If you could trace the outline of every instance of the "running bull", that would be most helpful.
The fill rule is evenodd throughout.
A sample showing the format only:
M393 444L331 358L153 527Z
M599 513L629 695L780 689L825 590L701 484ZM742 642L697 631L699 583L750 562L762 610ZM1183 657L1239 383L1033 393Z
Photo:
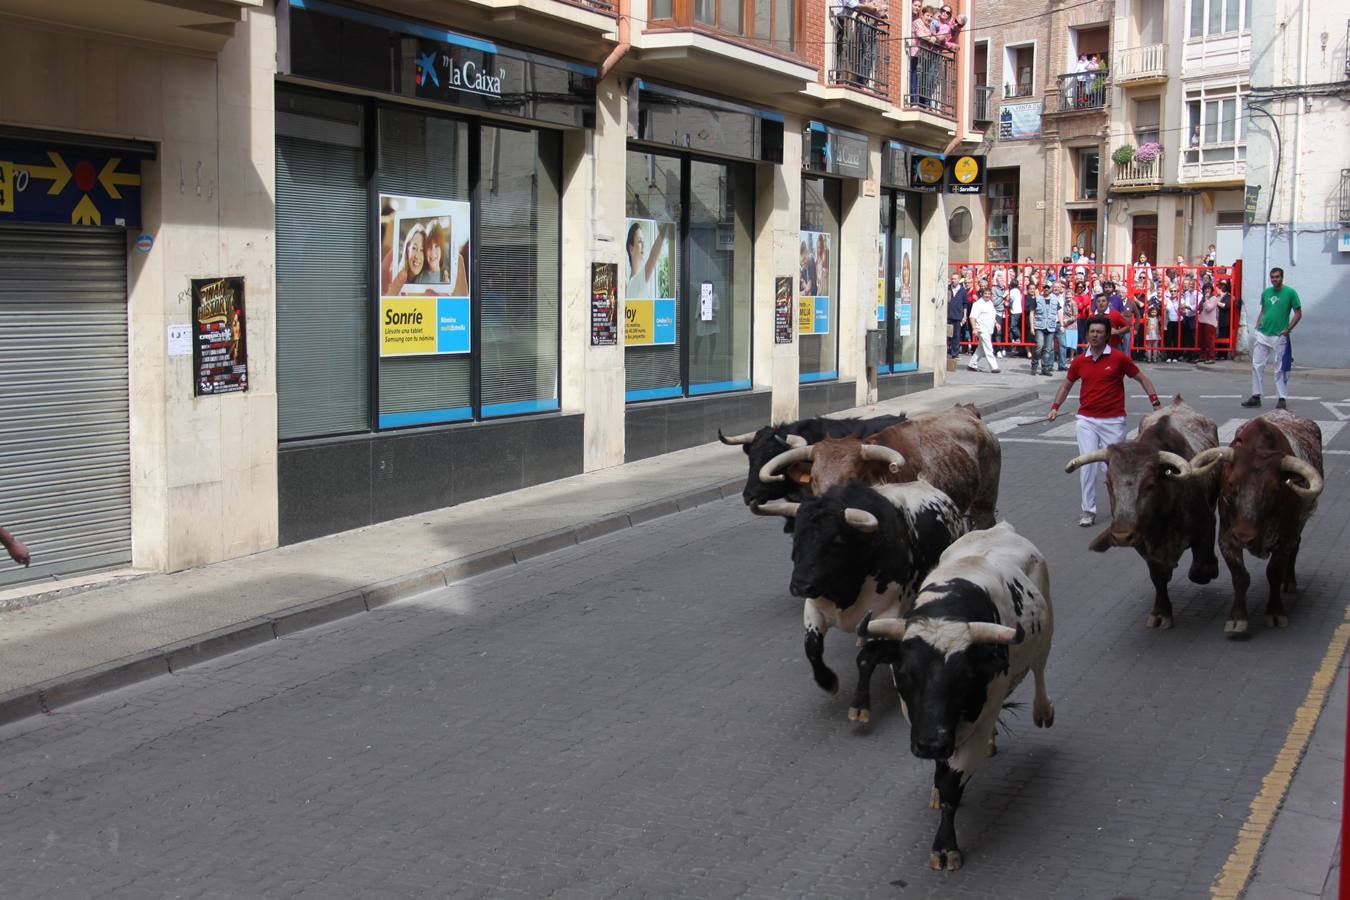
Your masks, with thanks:
M1232 576L1234 601L1225 625L1226 634L1237 636L1248 633L1247 593L1250 583L1242 551L1269 561L1267 571L1269 590L1266 612L1271 627L1287 627L1288 619L1282 593L1297 591L1296 564L1304 526L1315 511L1324 486L1321 431L1316 422L1279 409L1253 419L1240 427L1230 445L1203 451L1190 461L1193 473L1219 467L1219 547Z
M950 545L924 584L912 610L903 618L864 620L857 631L861 637L889 639L895 672L904 711L910 723L911 752L919 758L935 760L934 785L929 807L941 809L940 823L928 860L933 869L959 870L964 859L955 834L955 817L964 789L980 761L993 754L995 729L1006 700L1030 670L1034 677L1033 722L1040 728L1054 724L1054 709L1046 691L1045 674L1053 630L1048 567L1039 550L1004 522L990 529L971 532Z

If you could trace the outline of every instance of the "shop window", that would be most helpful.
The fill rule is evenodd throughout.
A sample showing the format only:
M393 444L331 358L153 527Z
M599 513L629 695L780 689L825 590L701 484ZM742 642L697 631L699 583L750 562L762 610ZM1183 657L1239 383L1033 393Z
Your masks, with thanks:
M753 252L752 224L754 183L752 167L694 160L690 161L687 271L689 279L685 312L691 334L688 368L688 393L695 394L750 388L750 311Z
M835 179L804 178L802 185L798 288L799 368L801 381L829 380L837 377L837 361L839 281L838 261L840 257L841 184Z
M986 259L990 262L1012 262L1016 257L1016 232L1017 182L1003 180L995 181L991 172L988 196L988 226Z
M682 395L679 345L679 281L680 275L679 230L682 191L681 164L678 158L632 151L627 154L624 254L620 276L625 282L624 308L626 395L632 401Z
M919 265L919 231L916 210L922 206L916 195L898 191L887 191L882 193L880 231L883 250L878 291L880 296L878 316L879 326L887 332L888 347L883 371L896 372L916 369L919 304L913 302L917 292ZM890 308L889 323L885 317L885 308L888 303ZM970 219L969 211L960 207L968 223Z
M369 426L369 370L371 323L368 289L370 269L367 190L362 147L362 104L304 94L279 93L277 98L276 179L276 345L279 436L282 440L365 431Z

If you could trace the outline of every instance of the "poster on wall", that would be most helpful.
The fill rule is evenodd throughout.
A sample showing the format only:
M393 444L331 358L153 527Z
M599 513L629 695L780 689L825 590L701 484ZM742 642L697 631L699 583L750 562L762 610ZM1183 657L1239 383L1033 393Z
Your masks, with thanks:
M775 337L775 344L791 344L793 339L792 322L792 276L777 276L775 281L774 331Z
M640 218L627 218L625 234L625 254L624 343L628 346L672 345L676 343L676 301L674 252L675 228L673 223Z
M1037 101L1025 103L1013 104L1003 103L1000 111L999 140L1017 140L1037 137L1042 132L1042 102Z
M248 387L245 312L245 281L242 276L205 279L192 279L191 284L192 310L192 348L194 367L194 396L201 396L246 391Z
M828 334L831 328L829 291L832 261L831 248L831 237L827 232L801 231L800 264L798 294L798 327L800 335Z
M895 312L898 336L907 337L912 334L912 286L913 264L913 238L901 238L900 243L900 260L896 286L899 299Z
M468 353L471 349L470 250L470 204L466 201L381 195L380 298L380 356L385 357Z
M618 341L617 317L618 313L617 292L617 263L591 263L591 346L616 346Z
M885 251L886 235L879 232L877 244L878 256L878 288L876 318L878 327L884 327L886 319L886 255Z

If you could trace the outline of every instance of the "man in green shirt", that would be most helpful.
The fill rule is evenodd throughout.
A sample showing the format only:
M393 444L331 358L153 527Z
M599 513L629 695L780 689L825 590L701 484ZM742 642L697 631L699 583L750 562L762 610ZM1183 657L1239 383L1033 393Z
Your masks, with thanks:
M1271 285L1263 291L1260 300L1260 310L1255 332L1251 356L1252 366L1252 396L1240 404L1244 407L1261 407L1264 368L1268 360L1275 359L1275 384L1277 392L1277 408L1287 408L1288 384L1288 369L1283 365L1289 334L1302 319L1301 304L1297 291L1283 284L1284 271L1276 266L1269 273Z

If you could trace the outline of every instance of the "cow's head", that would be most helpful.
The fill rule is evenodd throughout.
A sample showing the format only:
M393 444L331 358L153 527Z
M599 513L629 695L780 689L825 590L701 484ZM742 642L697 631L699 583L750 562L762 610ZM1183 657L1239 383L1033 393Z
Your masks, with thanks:
M895 480L894 476L901 472L906 462L901 453L870 438L825 438L813 444L793 448L775 456L764 465L758 474L761 483L790 483L817 494L823 494L833 487L854 481L873 483Z
M1074 458L1064 467L1067 474L1084 465L1097 462L1107 463L1107 486L1111 502L1112 524L1090 543L1090 549L1100 552L1112 547L1137 547L1143 542L1147 526L1159 515L1166 516L1173 504L1171 484L1191 477L1192 470L1188 461L1180 455L1137 441L1125 441Z
M972 621L957 613L964 608L985 608L984 616L999 618L983 589L964 579L954 579L924 590L946 595L937 601L924 602L906 619L865 620L859 629L859 635L900 641L900 662L893 667L904 708L911 727L911 751L922 759L947 759L954 753L959 723L976 721L986 705L990 681L1009 670L1008 644L1020 643L1026 637L1020 625L1011 627L987 621Z
M854 603L867 576L877 576L883 559L889 571L904 570L911 551L907 543L900 539L900 521L896 510L887 499L866 485L856 482L837 486L818 497L807 497L792 511L796 521L793 537L791 594L804 598L825 598L843 610Z
M1288 439L1278 428L1258 417L1240 429L1230 446L1203 451L1192 460L1192 469L1199 474L1220 465L1219 509L1225 533L1235 541L1255 553L1266 553L1282 521L1301 504L1315 501L1324 487L1323 477L1314 466L1294 455Z
M779 428L774 426L764 426L756 431L727 437L719 428L718 436L723 445L741 445L748 458L749 470L746 482L742 492L743 502L747 505L777 501L797 496L801 489L799 485L782 480L761 481L760 473L766 463L787 450L806 446L806 440L797 435L785 433Z

